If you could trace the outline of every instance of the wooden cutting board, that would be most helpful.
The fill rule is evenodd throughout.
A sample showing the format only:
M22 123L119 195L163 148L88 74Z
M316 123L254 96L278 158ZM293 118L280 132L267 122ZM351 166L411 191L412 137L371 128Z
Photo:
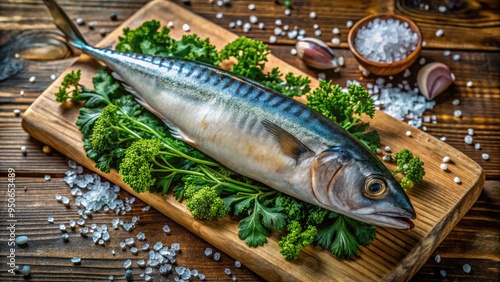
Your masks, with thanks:
M75 124L78 114L78 106L72 103L60 104L54 101L54 95L65 74L71 70L82 69L82 84L91 87L91 78L100 65L83 54L77 62L62 74L31 106L23 115L22 125L29 134L75 160L89 169L97 172L174 220L270 281L368 281L372 280L401 281L409 280L427 260L438 245L477 200L484 182L484 173L480 166L462 153L433 137L381 112L377 112L371 124L380 134L383 145L389 145L395 152L407 147L424 161L427 174L423 183L408 193L419 217L415 221L416 228L408 231L378 228L376 238L369 247L361 247L359 256L353 259L341 260L321 248L313 246L304 249L297 261L286 261L279 252L277 235L272 236L264 247L251 248L238 238L237 222L226 217L216 222L207 222L194 219L184 205L175 200L172 195L162 196L148 193L138 194L121 181L116 171L104 174L94 168L93 162L86 158L79 131ZM158 0L146 5L101 42L98 46L112 48L125 27L135 28L146 20L157 19L165 26L169 20L176 23L170 34L175 38L180 38L184 33L181 28L183 23L190 24L191 32L208 39L219 48L238 37L234 34L170 2ZM268 68L278 66L283 73L291 71L297 74L305 73L270 55ZM444 156L450 156L452 161L447 172L441 170L439 166ZM453 180L456 175L463 182L457 185ZM407 129L413 132L412 138L405 135ZM313 88L318 82L313 78Z

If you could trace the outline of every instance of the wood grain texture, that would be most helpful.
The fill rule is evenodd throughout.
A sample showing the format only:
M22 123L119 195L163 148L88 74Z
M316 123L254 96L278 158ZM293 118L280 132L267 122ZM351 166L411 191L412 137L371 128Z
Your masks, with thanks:
M418 269L476 200L480 193L485 176L480 166L452 147L441 143L435 138L423 132L416 132L411 139L404 135L405 130L412 130L409 126L378 111L371 125L380 133L383 145L389 145L396 151L408 147L426 163L432 163L440 160L445 155L454 155L452 173L446 173L435 167L428 167L427 171L428 179L419 190L410 191L410 196L419 216L415 222L417 227L409 231L392 230L379 228L376 239L370 247L361 249L360 257L354 260L338 260L330 254L315 247L307 248L296 262L285 261L279 253L277 243L277 238L273 235L264 248L250 249L237 236L237 224L228 218L215 222L204 222L193 219L182 203L177 202L170 194L164 197L147 193L136 195L127 185L123 184L115 170L105 176L204 239L233 257L240 260L248 267L268 280L277 281L303 281L312 278L319 281L348 280L408 280ZM74 123L77 117L77 108L70 105L59 106L53 99L53 95L60 82L60 78L31 105L24 115L23 127L32 136L55 148L90 169L95 169L92 162L87 159L82 148L81 138ZM164 20L164 15L175 14L180 21L189 23L193 32L203 37L209 37L214 44L219 47L237 36L170 3L157 1L148 4L123 24L134 28L144 21L153 18ZM84 75L83 84L88 85L96 67L85 55L71 69L81 68ZM269 66L279 66L282 72L301 73L273 56L269 61ZM118 34L113 32L99 46L112 46ZM461 175L462 185L452 184L453 175ZM442 183L451 183L454 194L449 194L448 187ZM443 155L437 155L429 153L438 151Z
M487 179L478 201L433 253L411 281L497 281L500 274L500 226L498 222L500 207L500 162L497 156L500 151L500 58L498 49L485 48L492 30L475 27L481 14L498 14L498 1L462 1L477 11L465 13L468 18L457 25L447 20L456 17L453 12L443 14L423 11L410 15L416 22L427 22L428 36L421 56L429 61L439 61L448 64L457 77L455 85L438 98L436 108L424 114L437 116L438 124L427 123L428 133L436 137L447 136L446 143L463 152L483 167ZM123 280L122 264L126 256L135 257L128 253L113 257L108 250L117 246L119 239L113 239L109 248L101 248L83 240L72 240L67 244L59 240L46 240L47 232L57 239L60 233L55 226L48 232L45 228L33 229L29 226L42 226L39 220L56 213L60 220L66 222L77 217L74 213L67 212L53 199L56 192L70 197L67 187L62 183L63 172L67 170L66 156L54 150L49 156L41 152L43 144L28 135L20 126L21 117L14 117L13 109L25 110L52 82L49 77L52 73L59 74L72 63L73 58L50 62L27 61L24 71L5 81L0 81L0 224L5 221L4 188L7 168L14 167L18 173L19 187L28 184L27 198L22 201L25 211L19 218L19 228L30 231L30 246L17 251L19 264L31 263L33 271L31 281L88 281L87 277L96 280L107 280L107 274L113 274L119 281ZM206 274L208 280L225 281L231 279L222 271L229 266L240 281L259 281L263 279L246 268L236 269L231 258L224 254L221 263L203 257L202 252L209 244L152 208L147 214L139 210L146 204L139 200L132 212L121 218L128 221L131 216L152 217L131 233L115 236L134 236L139 231L145 232L149 240L159 240L163 237L155 237L165 222L171 226L175 240L181 242L183 253L179 258ZM294 13L289 17L282 16L282 9L269 1L233 1L231 8L208 5L206 0L191 0L192 5L185 7L225 28L231 20L244 19L253 13L266 23L267 30L252 29L251 33L245 33L240 29L231 30L240 35L246 35L268 42L276 18L281 18L287 24L296 24L307 29L308 34L312 35L314 21L308 18L308 12ZM94 31L85 26L81 28L89 42L96 43L101 40L100 29L110 32L148 1L108 1L94 0L81 2L69 0L60 2L73 18L82 17L87 22L98 21ZM7 42L10 36L26 29L37 29L42 32L56 31L51 19L40 1L32 0L0 1L0 44ZM323 9L316 9L323 33L320 38L326 41L332 39L331 28L337 25L341 30L340 38L344 43L347 34L346 21L361 18L370 13L388 11L389 1L371 1L360 4L355 1L312 1L297 3L292 0L293 5L327 6ZM346 67L338 74L326 70L326 77L343 86L347 80L357 79L364 85L377 77L361 78L354 59L343 42L335 51L346 59ZM313 76L319 71L307 68L300 59L289 54L294 41L281 40L269 46L274 55ZM468 127L476 129L475 140L481 143L483 149L478 151L462 142ZM4 261L0 259L0 281L25 281L22 277L7 275ZM80 255L85 263L90 260L87 266L73 266L63 252ZM450 50L461 55L461 60L457 62L443 55L443 50ZM0 258L6 255L5 233L0 232ZM110 222L112 215L96 214L93 219L98 222ZM482 25L499 26L494 17L480 19ZM437 38L432 34L438 26L444 26L445 37ZM466 262L472 266L472 272L466 275L461 268ZM401 1L401 3L419 2L438 5L441 1ZM455 109L463 110L463 118L452 117ZM117 12L119 21L109 21L110 12ZM18 148L23 145L28 146L28 154L23 156ZM246 8L250 2L257 4L257 10L252 12ZM452 106L451 101L458 97L462 103L458 106ZM45 174L53 175L51 182L42 181ZM216 19L215 14L218 10L224 13L223 19ZM481 158L481 153L490 153L489 162ZM28 83L28 77L36 75L37 83ZM467 89L465 82L473 80L475 87ZM443 260L437 264L432 257L439 254ZM420 66L414 63L411 80ZM121 191L121 198L132 197L127 192ZM460 36L447 36L449 29ZM443 279L439 270L446 270L447 276ZM395 75L394 82L399 83L403 78ZM395 13L409 14L397 8ZM22 98L19 94L20 90L26 91ZM93 256L103 259L93 261ZM167 239L164 243L174 242ZM163 281L159 276L156 281Z

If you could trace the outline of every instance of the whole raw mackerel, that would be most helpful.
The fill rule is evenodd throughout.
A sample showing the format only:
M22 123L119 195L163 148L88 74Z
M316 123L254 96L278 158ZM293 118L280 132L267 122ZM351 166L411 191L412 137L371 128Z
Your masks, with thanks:
M417 216L407 196L397 181L381 161L356 139L336 124L304 105L250 80L240 77L218 68L182 59L117 52L93 47L87 44L78 30L54 0L43 0L50 10L58 28L64 32L71 45L105 64L116 73L115 77L125 82L141 104L160 118L170 127L175 137L198 149L232 170L266 184L273 188L302 200L374 225L404 229L414 227L412 220Z

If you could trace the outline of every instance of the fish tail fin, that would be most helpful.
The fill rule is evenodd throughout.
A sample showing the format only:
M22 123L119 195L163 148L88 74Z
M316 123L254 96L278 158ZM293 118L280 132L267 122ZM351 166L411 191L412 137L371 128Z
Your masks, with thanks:
M63 32L70 45L78 49L82 49L88 45L80 32L67 15L55 0L43 0L44 4L48 7L51 14L57 27Z

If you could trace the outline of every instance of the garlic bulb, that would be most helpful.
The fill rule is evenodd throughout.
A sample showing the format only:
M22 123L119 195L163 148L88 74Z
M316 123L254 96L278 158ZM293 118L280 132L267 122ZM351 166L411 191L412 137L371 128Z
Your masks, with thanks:
M335 55L332 49L324 42L315 38L311 38L307 37L300 40L296 43L296 48L298 57L302 59L306 64L314 68L321 69L328 69L339 68L339 64Z
M433 62L426 65L419 70L417 77L417 83L421 93L429 100L431 100L446 90L453 82L453 77L451 72L448 66L442 63L437 62Z

